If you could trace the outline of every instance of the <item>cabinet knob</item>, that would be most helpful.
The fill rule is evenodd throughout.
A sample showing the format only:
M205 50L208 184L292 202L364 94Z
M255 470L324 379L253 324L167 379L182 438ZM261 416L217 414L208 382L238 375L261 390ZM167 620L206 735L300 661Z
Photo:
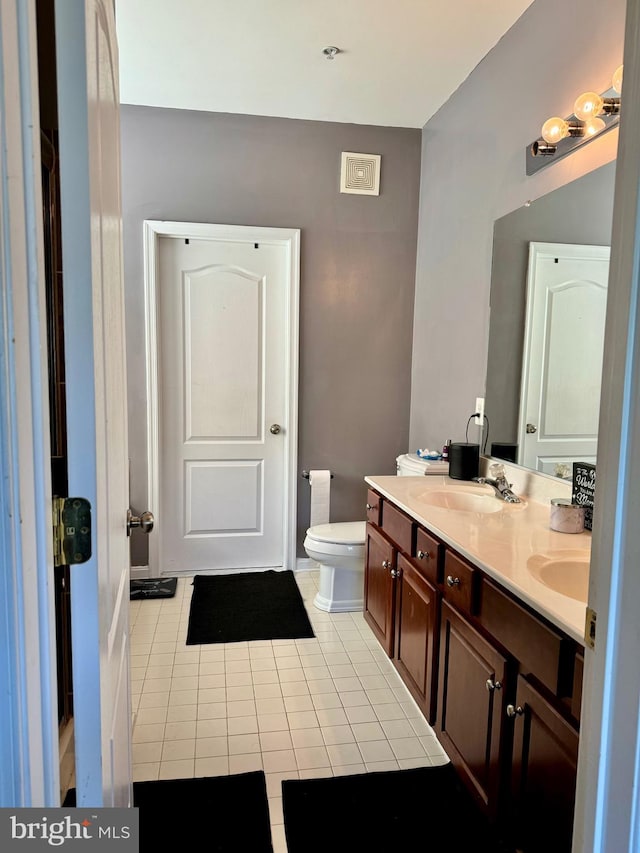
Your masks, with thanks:
M460 580L458 577L454 577L450 575L448 575L446 579L446 582L449 587L459 586L460 584Z
M487 691L499 690L502 688L502 684L499 680L494 682L491 678L487 679L485 684Z
M430 559L431 557L430 553L420 550L418 550L417 555L418 559L422 560L423 559Z
M367 511L373 510L375 508L374 505L367 503L366 506Z
M506 708L506 712L508 717L515 717L516 715L520 716L524 714L524 709L520 706L515 706L509 703Z
M388 560L383 560L382 563L382 567L386 569L389 568L391 568L392 564L392 562Z
M401 573L400 570L396 570L392 569L390 572L391 575L394 579L399 577Z

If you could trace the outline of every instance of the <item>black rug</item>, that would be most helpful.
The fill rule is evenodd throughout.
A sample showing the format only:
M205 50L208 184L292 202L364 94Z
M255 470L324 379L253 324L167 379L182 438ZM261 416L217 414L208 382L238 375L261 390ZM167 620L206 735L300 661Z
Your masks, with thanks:
M352 853L357 850L410 852L419 850L428 853L494 853L497 849L484 819L461 784L451 764L441 766L303 780L286 780L282 782L284 820L288 853ZM328 822L322 830L325 817Z
M176 851L207 851L211 853L273 853L266 787L266 780L263 770L241 774L204 778L133 782L134 806L139 807L140 840L139 853L156 853L160 848ZM76 805L75 788L68 793L63 805L70 808Z
M269 571L216 575L198 575L194 577L186 644L226 643L253 640L311 638L314 634L298 587L292 571Z
M161 598L170 598L175 596L177 583L177 577L170 578L150 578L130 580L130 600L139 600Z

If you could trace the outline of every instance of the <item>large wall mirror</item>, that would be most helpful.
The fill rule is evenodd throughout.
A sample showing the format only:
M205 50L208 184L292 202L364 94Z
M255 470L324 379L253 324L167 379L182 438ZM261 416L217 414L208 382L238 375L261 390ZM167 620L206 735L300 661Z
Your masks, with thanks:
M486 452L553 476L571 477L571 460L595 462L609 250L612 224L615 168L614 161L496 220L494 227L488 359L485 395L485 410L489 424ZM542 394L543 404L531 403L531 394ZM536 451L533 444L543 434L542 451Z

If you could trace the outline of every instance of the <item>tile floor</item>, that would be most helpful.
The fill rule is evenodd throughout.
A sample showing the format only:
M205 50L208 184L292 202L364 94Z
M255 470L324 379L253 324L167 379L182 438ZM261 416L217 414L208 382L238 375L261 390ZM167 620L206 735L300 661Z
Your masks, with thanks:
M223 775L263 769L266 776L275 853L286 853L280 781L447 763L448 758L360 613L327 614L312 604L317 588L317 570L295 573L316 637L311 639L242 642L187 647L185 641L192 587L190 578L180 578L174 599L130 602L131 628L134 780L145 780Z

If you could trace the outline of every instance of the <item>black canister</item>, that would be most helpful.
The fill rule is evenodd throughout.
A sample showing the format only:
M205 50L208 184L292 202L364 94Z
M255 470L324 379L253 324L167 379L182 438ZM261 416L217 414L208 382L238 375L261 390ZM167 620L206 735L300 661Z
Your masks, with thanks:
M491 445L491 456L515 463L517 462L517 455L518 445L514 443L498 442L493 442Z
M479 443L451 443L449 449L449 477L462 480L471 480L479 475Z

